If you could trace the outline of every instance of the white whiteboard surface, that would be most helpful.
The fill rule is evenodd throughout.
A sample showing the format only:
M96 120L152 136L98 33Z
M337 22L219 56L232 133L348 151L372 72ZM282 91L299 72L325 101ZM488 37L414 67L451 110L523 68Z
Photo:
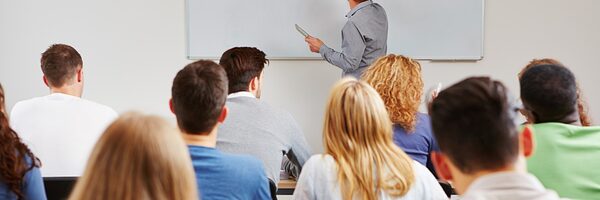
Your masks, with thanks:
M303 37L294 29L294 24L299 24L310 34L323 40L326 45L339 51L341 47L341 29L347 20L345 16L350 10L346 0L262 0L258 1L238 0L187 0L186 10L187 24L187 53L189 59L208 58L212 59L219 58L224 51L234 46L254 46L264 51L271 59L319 59L321 55L309 52ZM479 60L483 58L484 0L373 0L382 5L387 12L389 24L388 41L388 53L404 54L418 59L441 60Z

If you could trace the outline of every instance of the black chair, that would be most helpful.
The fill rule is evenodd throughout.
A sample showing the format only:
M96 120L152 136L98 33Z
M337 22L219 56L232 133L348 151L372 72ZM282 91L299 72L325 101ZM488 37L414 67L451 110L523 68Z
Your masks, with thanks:
M269 178L268 180L269 182L270 191L272 199L273 200L277 200L277 187L274 181Z
M453 187L449 183L441 181L438 180L438 182L444 191L448 198L449 198L453 195L455 195L457 194Z
M67 199L73 188L76 182L78 177L45 177L43 178L46 195L48 200L62 200Z

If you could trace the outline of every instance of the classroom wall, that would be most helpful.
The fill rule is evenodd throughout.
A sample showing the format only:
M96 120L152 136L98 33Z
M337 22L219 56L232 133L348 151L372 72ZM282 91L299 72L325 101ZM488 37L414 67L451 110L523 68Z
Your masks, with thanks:
M171 82L176 72L191 61L186 59L184 1L151 0L103 1L58 0L50 1L20 1L0 0L0 81L5 87L9 111L17 101L47 94L49 90L43 85L39 62L40 54L52 43L68 43L77 48L84 58L85 88L84 97L110 106L119 112L130 110L140 110L174 119L167 106L169 98ZM571 68L577 76L587 101L596 104L591 106L591 116L600 121L600 94L597 89L599 69L594 60L600 51L600 28L598 24L600 1L594 0L565 1L561 0L490 0L486 2L485 19L485 47L484 60L477 62L422 62L426 89L440 82L447 86L468 76L477 75L489 75L504 82L514 93L518 94L517 72L532 58L552 57L560 60ZM312 148L317 152L322 152L321 132L325 103L331 85L340 78L341 71L322 61L272 61L265 71L263 99L273 105L286 109L292 113L301 125Z

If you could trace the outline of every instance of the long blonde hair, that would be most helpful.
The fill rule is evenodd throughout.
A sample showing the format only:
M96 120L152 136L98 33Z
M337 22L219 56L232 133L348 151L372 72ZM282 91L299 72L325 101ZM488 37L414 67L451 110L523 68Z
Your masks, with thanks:
M408 132L414 132L417 121L417 114L423 92L424 86L421 75L421 66L416 60L400 55L391 54L380 58L367 69L363 74L362 79L370 84L380 95L384 102L392 122L399 125Z
M135 113L128 113L123 115L110 125L96 144L88 162L83 176L79 178L69 200L94 199L182 199L198 199L195 176L188 151L179 131L157 116L147 116Z
M412 166L412 160L398 147L392 141L392 124L386 110L383 102L375 90L365 82L358 81L353 78L345 78L337 83L332 89L325 114L324 133L324 138L326 153L330 155L335 159L338 171L337 175L341 190L343 199L351 199L356 196L364 200L377 200L381 189L391 196L402 196L407 193L415 179Z

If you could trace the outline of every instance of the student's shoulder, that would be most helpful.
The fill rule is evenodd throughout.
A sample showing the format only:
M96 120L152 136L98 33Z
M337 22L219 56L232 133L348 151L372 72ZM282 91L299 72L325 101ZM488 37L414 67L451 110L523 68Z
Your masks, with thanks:
M23 100L16 103L12 108L10 115L12 120L19 120L22 116L23 114L28 115L25 113L31 113L31 111L36 109L43 99L43 97L34 97L34 98Z
M419 188L418 190L429 194L435 198L432 199L446 199L445 194L438 181L432 173L425 166L421 164L416 161L413 161L413 169L415 177L416 183L415 189Z
M221 156L222 158L226 163L233 164L240 166L245 166L243 167L249 170L256 170L263 171L264 168L262 162L256 158L249 155L239 154L233 154L229 153L221 152Z
M44 98L45 97L36 97L32 98L24 100L18 102L14 105L12 110L14 111L17 110L26 109L30 108L35 105L40 103Z
M335 166L335 160L331 155L325 154L318 154L311 156L307 161L303 167L303 172L306 170L316 170L314 169L324 170L332 168Z
M538 136L543 135L541 136L546 136L551 137L549 136L553 135L548 133L556 133L562 135L586 134L599 135L600 133L600 126L588 126L588 127L572 125L568 124L550 122L552 123L541 123L537 124L529 125L528 126L532 127L534 133L547 133L545 134L538 134ZM522 129L525 126L521 126Z
M95 102L91 100L83 99L81 99L81 103L85 105L86 107L94 109L95 111L104 113L109 115L113 115L116 116L117 114L117 112L115 110L108 106Z

